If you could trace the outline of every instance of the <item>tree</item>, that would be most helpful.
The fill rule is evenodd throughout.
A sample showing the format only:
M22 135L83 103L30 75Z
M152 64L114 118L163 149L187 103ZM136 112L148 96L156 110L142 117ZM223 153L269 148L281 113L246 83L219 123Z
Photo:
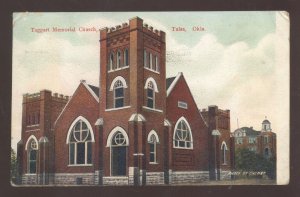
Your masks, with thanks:
M16 153L12 147L11 149L11 162L10 171L11 179L12 183L16 184L17 174L17 160Z
M238 149L236 152L235 157L235 166L237 170L244 171L245 171L266 172L267 176L272 179L276 179L276 158L274 157L267 159L260 155L256 153L245 148L242 149Z

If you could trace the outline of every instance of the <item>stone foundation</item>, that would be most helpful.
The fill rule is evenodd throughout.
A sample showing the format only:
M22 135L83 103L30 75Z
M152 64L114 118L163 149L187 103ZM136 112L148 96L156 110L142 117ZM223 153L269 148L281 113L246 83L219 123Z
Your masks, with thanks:
M54 183L56 185L94 185L95 183L95 173L57 173L55 174Z
M22 184L25 185L37 185L38 183L38 175L34 174L24 174L22 177Z
M207 171L172 171L174 172L170 173L171 179L171 184L184 184L195 183L199 183L203 181L208 181L209 179L209 172Z
M164 184L164 172L146 172L146 185L159 185Z
M103 177L103 185L114 185L112 186L117 185L115 186L120 185L127 185L129 184L129 180L127 176L113 176L109 177Z
M220 174L220 180L231 180L231 173L230 172L232 171L221 171Z
M102 172L96 171L93 173L57 173L49 175L49 185L99 185L99 178ZM169 170L169 184L180 184L199 183L209 180L209 171L175 171ZM103 177L103 185L110 185L114 186L125 185L134 185L134 172L138 169L131 168L130 171L129 176L111 176ZM142 182L142 174L146 172L146 185L163 185L165 177L164 176L164 172L147 172L141 170L139 180L141 186ZM22 184L27 185L35 185L39 184L38 175L32 174L26 174L22 176ZM221 180L230 180L231 178L229 171L221 171L220 176Z

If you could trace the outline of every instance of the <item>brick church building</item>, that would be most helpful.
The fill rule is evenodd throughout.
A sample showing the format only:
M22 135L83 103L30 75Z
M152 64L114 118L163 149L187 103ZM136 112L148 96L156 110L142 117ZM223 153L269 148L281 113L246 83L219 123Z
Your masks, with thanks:
M99 87L92 86L82 80L71 97L44 90L34 94L27 94L23 95L22 137L18 145L18 169L20 177L20 183L25 184L75 185L79 184L96 185L137 185L194 183L209 180L217 180L230 178L227 173L232 169L232 163L234 142L230 137L230 110L219 110L217 106L210 106L206 109L199 110L182 72L176 76L166 79L166 36L164 32L156 30L144 23L142 19L136 17L129 20L129 24L125 23L111 28L100 29L100 68Z

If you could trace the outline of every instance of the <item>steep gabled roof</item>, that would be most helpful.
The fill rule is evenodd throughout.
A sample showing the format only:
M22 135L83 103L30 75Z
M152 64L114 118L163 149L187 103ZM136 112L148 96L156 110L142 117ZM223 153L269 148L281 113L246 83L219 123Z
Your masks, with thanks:
M166 89L168 89L176 77L169 77L171 78L167 78L166 81Z
M99 87L98 87L88 84L88 85L97 96L99 99Z
M77 88L73 94L74 96L75 94L79 88L82 83L83 85L90 93L95 99L99 104L99 88L95 86L87 84L85 80L81 80L80 83L80 84ZM59 119L65 110L67 106L68 106L70 102L73 98L73 95L68 101L57 118L54 123L55 126L56 124L56 123Z
M166 87L167 91L167 98L175 86L179 79L183 74L182 72L179 72L176 77L172 77L167 79L167 83Z

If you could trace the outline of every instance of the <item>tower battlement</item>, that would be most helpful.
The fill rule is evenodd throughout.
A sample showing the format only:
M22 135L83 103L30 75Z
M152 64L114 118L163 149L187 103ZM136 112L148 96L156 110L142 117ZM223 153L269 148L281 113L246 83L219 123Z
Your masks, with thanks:
M100 29L101 35L101 40L107 38L109 38L120 35L126 32L128 33L132 30L138 29L144 33L145 33L150 36L159 40L161 40L165 41L165 32L153 28L153 26L149 25L146 23L144 23L142 19L138 17L134 17L134 18L129 19L129 23L125 22L120 25L117 25L113 27L106 27L102 29Z

